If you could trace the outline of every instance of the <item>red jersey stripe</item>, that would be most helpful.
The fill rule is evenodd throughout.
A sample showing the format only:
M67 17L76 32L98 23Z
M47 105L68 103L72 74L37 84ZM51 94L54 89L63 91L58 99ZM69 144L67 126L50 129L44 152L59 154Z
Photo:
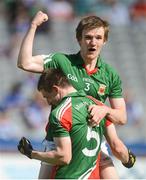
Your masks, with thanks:
M62 113L66 107L70 104L71 104L71 97L67 98L66 100L58 110L57 115L57 119L61 119Z
M72 127L72 110L71 106L68 106L64 111L62 114L60 121L62 126L68 131L70 131Z
M100 179L99 169L100 157L100 152L99 152L96 163L96 166L88 178L89 179Z
M63 105L59 110L58 117L58 119L63 127L68 131L70 131L72 127L72 114L71 101L71 97L67 98L67 99Z

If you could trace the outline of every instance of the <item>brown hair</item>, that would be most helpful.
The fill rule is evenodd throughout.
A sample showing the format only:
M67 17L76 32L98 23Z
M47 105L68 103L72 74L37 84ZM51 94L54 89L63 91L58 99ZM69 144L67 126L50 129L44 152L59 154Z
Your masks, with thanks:
M65 87L70 85L70 84L67 78L60 69L47 69L46 71L42 73L39 79L37 88L40 92L40 90L44 90L48 92L51 92L52 91L52 87L55 85L62 87Z
M84 18L83 18L79 23L76 29L76 37L78 41L80 41L82 37L83 30L90 30L96 28L103 27L105 32L104 37L104 41L107 41L108 40L109 26L108 22L96 16L88 16Z

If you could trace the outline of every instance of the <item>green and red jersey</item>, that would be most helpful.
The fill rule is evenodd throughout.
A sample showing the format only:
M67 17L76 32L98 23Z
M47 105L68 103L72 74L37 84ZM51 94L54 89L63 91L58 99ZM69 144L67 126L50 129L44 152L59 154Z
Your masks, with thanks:
M65 54L60 53L56 53L54 54L44 55L44 69L51 68L57 68L61 69L68 78L75 89L80 90L84 90L87 95L90 95L99 100L103 102L108 98L106 97L113 98L121 98L122 96L122 92L121 81L119 76L117 72L109 65L103 61L101 57L100 56L97 60L96 68L92 71L89 72L85 67L84 61L80 55L80 53L67 55Z
M104 62L100 56L97 60L96 68L92 71L89 72L85 67L84 61L80 55L80 53L67 55L65 54L60 53L56 53L54 54L44 55L44 69L51 68L58 68L62 70L76 90L84 90L84 92L88 95L92 96L97 99L103 102L105 102L107 98L107 97L112 98L121 98L122 96L121 80L117 72L109 65ZM83 172L82 173L81 179L86 178L93 178L97 179L99 177L92 175L95 174L90 172L94 169L94 165L96 166L96 155L94 163L93 162L89 165L93 165L91 169L90 169L88 165L89 164L84 162L84 164L85 168L89 168L87 171ZM80 131L78 137L78 143L82 142L83 138L87 137L82 135L84 134L83 133L89 134L86 132L88 132L87 128L83 127L83 128L80 127L76 125L78 127L76 130L77 132L79 127ZM69 168L69 172L71 173L75 171L75 169L79 169L80 171L80 161L78 165L78 163L74 162L74 167ZM56 177L60 177L61 179L61 175L66 167L57 169L60 171L56 171L60 174L56 174ZM77 114L82 114L82 116L85 112L81 109ZM69 177L65 176L64 178L77 178L76 174L74 177L70 176ZM71 123L67 123L69 124L66 127L69 131L70 127ZM66 133L62 132L58 132L63 135L67 135L67 131L66 129ZM79 100L83 103L84 99L82 96ZM96 168L96 174L98 174L99 168ZM74 108L70 108L72 109L72 114L74 112ZM76 113L72 116L78 117ZM49 129L50 133L53 127ZM73 151L74 155L75 155L75 151ZM78 160L78 157L74 159ZM94 141L95 139L90 138ZM85 159L88 160L87 156ZM94 156L92 160L90 161L93 161ZM97 143L96 141L93 143ZM59 128L58 131L60 131ZM90 147L87 148L90 149ZM54 118L55 120L55 115Z
M65 179L78 179L97 178L97 173L99 168L96 163L98 154L99 153L102 139L105 130L106 122L104 118L97 127L90 127L88 124L88 105L95 104L93 100L87 97L84 91L81 90L70 94L64 97L57 107L53 109L50 115L49 120L49 124L46 139L52 141L54 137L70 137L72 144L72 157L71 162L67 165L57 167L56 173L54 178ZM94 176L94 172L96 168L96 175Z

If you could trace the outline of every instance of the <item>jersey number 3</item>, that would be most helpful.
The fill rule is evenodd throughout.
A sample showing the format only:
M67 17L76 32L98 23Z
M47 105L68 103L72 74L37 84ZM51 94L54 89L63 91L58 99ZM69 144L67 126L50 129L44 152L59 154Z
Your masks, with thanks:
M84 89L85 91L89 91L90 89L90 83L86 83L85 82L86 86Z

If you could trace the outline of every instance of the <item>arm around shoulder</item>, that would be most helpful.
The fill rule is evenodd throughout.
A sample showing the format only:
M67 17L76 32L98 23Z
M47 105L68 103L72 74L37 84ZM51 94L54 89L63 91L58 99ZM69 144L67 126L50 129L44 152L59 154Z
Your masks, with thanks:
M127 120L126 106L124 98L111 98L109 99L111 107L110 109L110 106L108 111L110 111L107 114L107 119L111 120L114 124L117 124L122 125L126 124Z

